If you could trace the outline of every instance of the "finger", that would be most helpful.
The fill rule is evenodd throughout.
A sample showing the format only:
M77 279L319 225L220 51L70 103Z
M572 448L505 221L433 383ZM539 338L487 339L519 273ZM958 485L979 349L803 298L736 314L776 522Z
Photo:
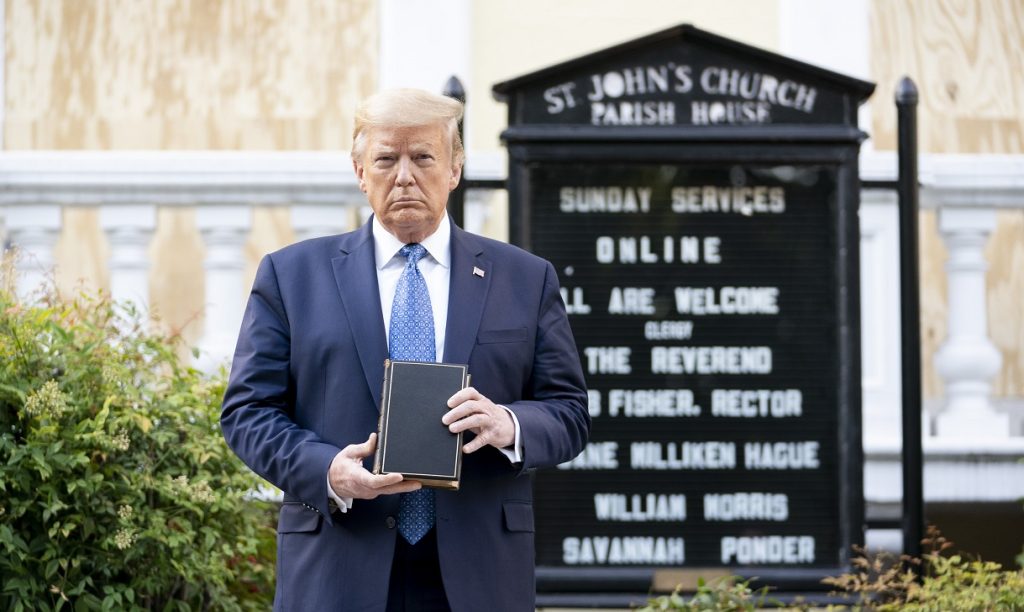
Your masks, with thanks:
M362 499L373 499L381 495L396 491L414 490L419 487L420 483L404 480L402 475L398 473L379 475L374 475L364 470L361 472L353 475L345 489L352 497Z
M448 400L447 404L450 408L454 408L467 401L479 399L483 397L474 387L467 387L457 392Z
M442 424L449 425L460 420L464 419L476 413L480 412L480 407L476 401L466 401L450 410L442 416Z
M400 474L389 474L387 481L382 480L371 483L365 487L360 487L356 493L356 497L371 499L384 495L414 491L422 487L422 483L410 480L403 480ZM398 477L397 483L389 477L396 476Z
M385 495L405 493L414 491L422 488L422 483L415 481L403 481L397 485L393 485L376 490L376 493L380 495Z
M399 484L404 481L403 475L399 473L394 473L375 475L367 473L360 484L369 489L381 489Z
M487 445L488 441L486 435L477 435L474 439L467 443L463 447L463 453L469 454L474 452Z
M376 433L369 433L369 436L365 442L358 444L353 444L349 445L342 450L346 457L357 459L363 458L375 452L376 444Z
M491 421L487 414L476 413L452 423L448 426L450 433L457 433L469 430L480 431L487 428Z

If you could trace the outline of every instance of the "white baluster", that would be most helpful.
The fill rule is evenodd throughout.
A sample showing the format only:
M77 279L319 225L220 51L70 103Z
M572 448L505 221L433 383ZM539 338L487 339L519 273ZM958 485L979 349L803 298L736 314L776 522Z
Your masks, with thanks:
M26 299L43 284L46 277L53 273L54 263L54 248L59 237L62 224L62 208L57 205L33 205L29 206L11 206L6 208L6 226L11 243L20 253L17 263L18 275L17 290L20 297Z
M1008 415L995 412L990 398L991 380L1000 370L1001 355L988 337L985 274L987 266L984 256L984 247L996 224L995 212L991 209L963 208L942 208L939 214L939 228L949 252L949 258L946 266L948 281L948 338L935 355L936 369L945 382L946 404L937 421L939 437L962 439L998 439L1010 437Z
M354 218L351 207L340 207L336 205L324 205L307 204L303 205L291 205L290 212L292 225L297 241L336 234L353 229Z
M134 301L139 307L146 308L149 302L149 263L147 250L156 227L156 207L152 205L128 205L124 206L103 206L100 211L100 223L106 235L110 248L109 270L111 296L118 301Z
M493 199L493 192L480 190L466 190L465 195L462 225L463 229L476 234L483 234L489 216L492 208L491 203Z
M198 364L203 370L211 370L227 362L232 353L240 326L244 303L244 288L242 284L242 274L245 266L244 247L252 222L252 212L248 206L201 206L196 209L196 221L206 249L205 268L205 321L203 337L199 344L201 354Z

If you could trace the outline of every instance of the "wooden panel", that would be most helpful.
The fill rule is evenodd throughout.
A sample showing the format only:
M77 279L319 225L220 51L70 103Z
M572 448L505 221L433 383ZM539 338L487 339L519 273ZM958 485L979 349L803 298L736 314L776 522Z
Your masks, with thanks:
M90 0L86 1L8 0L6 14L5 147L16 149L348 149L354 106L376 88L377 50L376 4L371 0L144 0Z
M1024 89L1021 78L1024 72L1024 3L1019 0L873 0L871 4L872 74L878 85L872 104L873 135L875 149L895 149L895 111L892 104L895 84L905 74L917 82L920 97L918 121L921 151L937 153L1024 153Z

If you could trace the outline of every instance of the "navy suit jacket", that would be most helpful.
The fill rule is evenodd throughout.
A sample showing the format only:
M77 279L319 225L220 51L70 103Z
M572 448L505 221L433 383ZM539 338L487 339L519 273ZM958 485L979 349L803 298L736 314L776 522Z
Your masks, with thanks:
M266 256L260 264L244 315L220 419L227 443L253 470L285 492L278 525L277 611L384 610L396 534L397 494L356 501L348 513L331 512L326 474L333 457L346 445L364 442L377 425L384 364L388 351L377 283L371 223L352 233L301 242ZM530 470L568 461L580 452L588 439L590 423L581 368L552 264L515 247L468 233L452 225L450 283L444 361L468 364L474 387L494 402L507 406L519 418L524 463L515 465L490 445L464 457L460 491L436 491L436 526L440 566L452 610L534 610L534 529Z

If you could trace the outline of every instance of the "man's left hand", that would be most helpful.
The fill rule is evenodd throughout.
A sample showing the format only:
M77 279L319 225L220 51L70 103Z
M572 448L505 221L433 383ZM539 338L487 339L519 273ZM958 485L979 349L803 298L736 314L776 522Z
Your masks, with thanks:
M442 417L442 423L448 426L452 434L471 430L476 437L462 447L465 453L471 453L488 444L500 449L512 446L515 441L515 426L511 416L506 409L495 404L472 387L467 387L451 397L447 404L451 409Z

